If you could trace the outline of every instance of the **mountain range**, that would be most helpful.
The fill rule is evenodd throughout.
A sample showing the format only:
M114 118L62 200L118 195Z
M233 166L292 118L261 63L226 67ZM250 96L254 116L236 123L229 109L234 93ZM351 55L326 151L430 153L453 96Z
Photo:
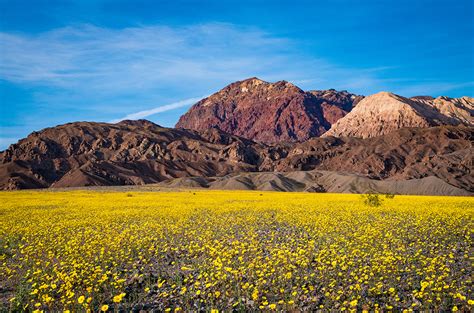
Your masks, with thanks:
M204 130L210 127L217 127L226 132L249 139L270 144L283 141L292 142L301 142L313 137L326 136L330 135L339 137L346 136L365 138L379 136L404 127L425 127L445 125L461 125L474 126L474 99L468 97L456 98L440 97L435 99L431 97L420 97L406 98L387 92L382 92L366 97L349 93L345 91L338 92L334 90L310 91L305 92L291 83L284 81L269 83L256 78L252 78L233 83L214 94L193 105L190 110L179 119L175 127L198 130Z
M466 97L458 98L420 96L407 98L383 91L366 97L332 89L305 91L286 81L269 83L256 78L250 78L230 85L193 105L179 120L175 128L165 128L146 120L131 121L127 120L117 123L76 122L45 129L31 134L0 153L0 189L52 188L94 186L157 184L161 186L302 191L362 192L373 191L398 193L467 195L474 192L473 164L474 118L474 99Z

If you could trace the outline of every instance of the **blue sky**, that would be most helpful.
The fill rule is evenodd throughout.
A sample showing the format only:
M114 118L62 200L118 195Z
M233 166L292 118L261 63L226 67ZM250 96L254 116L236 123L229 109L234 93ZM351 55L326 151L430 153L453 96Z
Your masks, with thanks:
M363 1L328 0L324 1L176 1L44 1L0 0L0 150L32 131L72 121L113 121L125 118L146 118L165 126L173 126L179 117L197 100L218 90L231 82L255 76L268 81L289 80L304 89L343 89L364 95L386 90L406 96L423 95L474 96L474 9L472 0L442 1L433 0Z

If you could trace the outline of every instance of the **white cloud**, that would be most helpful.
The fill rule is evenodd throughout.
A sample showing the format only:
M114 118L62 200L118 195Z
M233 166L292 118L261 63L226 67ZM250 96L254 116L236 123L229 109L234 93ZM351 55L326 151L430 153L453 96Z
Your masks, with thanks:
M151 116L155 114L164 112L191 105L206 97L197 97L195 98L191 98L172 103L160 106L152 109L140 111L138 112L129 114L121 118L112 120L111 123L116 123L120 121L129 119L131 120L140 119Z
M86 25L57 29L37 35L28 35L0 33L0 40L2 44L2 56L0 62L0 77L13 82L46 85L97 93L120 93L125 90L144 91L163 86L172 86L178 83L243 78L254 72L264 72L276 59L271 51L275 49L280 50L285 41L258 30L225 24L206 24L186 27L151 26L119 29L109 29ZM267 61L262 56L266 54L270 57Z

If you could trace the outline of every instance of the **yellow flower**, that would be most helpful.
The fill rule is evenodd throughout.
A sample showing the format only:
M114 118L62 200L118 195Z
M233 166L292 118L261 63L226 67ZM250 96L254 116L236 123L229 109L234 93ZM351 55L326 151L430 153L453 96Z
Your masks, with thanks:
M215 297L218 298L219 298L219 297L221 294L221 292L217 291L215 293Z
M109 307L107 304L105 304L101 306L101 311L104 312L108 311Z
M78 299L79 300L77 300L79 304L82 304L84 302L85 298L82 294Z
M272 304L274 303L268 305L268 306L271 310L275 310L277 306L275 305L277 304Z
M217 309L211 309L210 313L219 313L219 310Z
M120 303L125 295L127 294L124 293L122 293L113 297L113 302L116 303Z
M258 299L259 293L257 289L254 289L252 293L252 299L255 301Z
M184 266L183 266L182 265L181 270L186 271L194 270L190 267Z
M358 300L356 299L352 301L351 300L350 305L353 307L357 306L358 302Z

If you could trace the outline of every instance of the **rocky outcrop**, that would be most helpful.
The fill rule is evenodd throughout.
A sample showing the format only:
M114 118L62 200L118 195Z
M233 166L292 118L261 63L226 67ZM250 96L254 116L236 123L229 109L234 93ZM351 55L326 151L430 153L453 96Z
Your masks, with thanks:
M292 142L302 141L319 136L329 129L333 123L348 113L361 97L344 92L338 92L334 90L305 92L291 83L284 81L269 83L256 78L252 78L236 82L229 85L213 95L198 102L185 114L178 121L175 127L196 130L203 130L216 127L226 132L263 143Z
M381 92L376 94L369 96L360 101L352 111L332 125L331 129L324 134L324 136L349 137L358 137L363 138L374 137L390 133L401 128L412 127L427 127L443 125L465 125L474 126L474 99L466 97L455 99L445 97L441 97L434 99L430 97L420 97L406 98L387 92Z
M474 126L474 98L467 97L455 98L451 98L442 96L435 99L428 100L424 99L418 101L426 104L433 107L440 112L440 113L454 121L454 124L459 123Z
M316 97L318 104L321 105L324 119L330 124L333 124L346 115L365 97L353 94L346 91L337 91L333 89L328 90L315 90L309 91L312 95Z

